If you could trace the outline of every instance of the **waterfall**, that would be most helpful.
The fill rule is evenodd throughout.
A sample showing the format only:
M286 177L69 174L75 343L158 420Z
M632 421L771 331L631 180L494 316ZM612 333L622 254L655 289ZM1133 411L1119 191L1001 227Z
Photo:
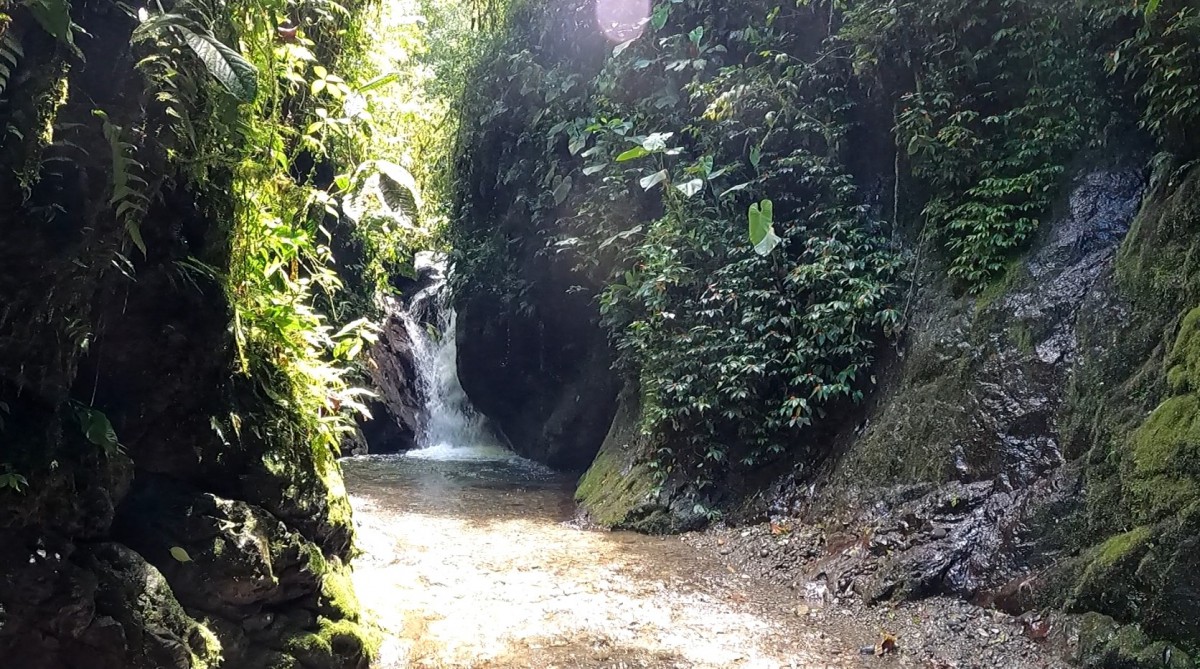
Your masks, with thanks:
M444 258L429 252L418 253L415 263L418 274L429 282L409 299L406 308L398 307L396 315L401 319L411 342L417 389L423 406L423 419L417 433L417 449L409 452L409 456L433 459L484 459L507 458L513 455L496 431L488 424L487 419L474 408L461 385L457 372L456 314L449 302L445 273L446 267Z

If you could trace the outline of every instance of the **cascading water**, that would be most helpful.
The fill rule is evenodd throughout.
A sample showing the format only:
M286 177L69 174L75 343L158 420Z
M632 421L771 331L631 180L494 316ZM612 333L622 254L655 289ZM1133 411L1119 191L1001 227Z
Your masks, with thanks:
M409 453L410 457L437 459L492 459L514 457L483 416L472 406L458 378L455 312L449 304L445 276L445 261L432 253L420 253L416 258L417 271L428 277L430 283L410 298L406 309L398 309L398 314L411 341L417 387L425 413L417 435L417 449Z

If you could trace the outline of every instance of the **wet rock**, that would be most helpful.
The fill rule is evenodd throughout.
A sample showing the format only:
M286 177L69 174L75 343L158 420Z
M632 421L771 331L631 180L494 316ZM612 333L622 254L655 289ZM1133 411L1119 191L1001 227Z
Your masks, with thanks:
M360 428L370 451L374 453L394 453L414 448L422 420L422 403L419 390L411 339L399 311L405 306L390 300L387 307L389 314L384 322L377 341L368 352L368 369L372 384L378 398L367 403L373 419L361 422Z

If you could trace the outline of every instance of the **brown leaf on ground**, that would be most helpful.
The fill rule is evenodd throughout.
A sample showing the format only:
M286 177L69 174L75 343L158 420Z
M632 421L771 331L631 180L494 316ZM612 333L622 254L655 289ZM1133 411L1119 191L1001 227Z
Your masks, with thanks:
M897 637L887 632L882 632L880 640L875 647L875 656L881 656L896 652L897 648Z

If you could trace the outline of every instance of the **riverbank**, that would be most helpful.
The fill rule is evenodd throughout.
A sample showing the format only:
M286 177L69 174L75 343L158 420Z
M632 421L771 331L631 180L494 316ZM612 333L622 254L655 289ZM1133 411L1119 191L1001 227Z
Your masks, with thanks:
M518 459L437 460L401 457L351 459L344 464L363 554L356 560L354 580L367 619L383 631L384 641L377 669L406 667L516 669L651 667L685 669L816 667L1062 667L1024 634L1019 621L955 601L937 599L890 608L836 601L814 602L799 585L761 575L765 560L749 552L761 529L722 530L668 537L584 530L572 524L571 481ZM895 635L895 647L882 643L885 634Z

